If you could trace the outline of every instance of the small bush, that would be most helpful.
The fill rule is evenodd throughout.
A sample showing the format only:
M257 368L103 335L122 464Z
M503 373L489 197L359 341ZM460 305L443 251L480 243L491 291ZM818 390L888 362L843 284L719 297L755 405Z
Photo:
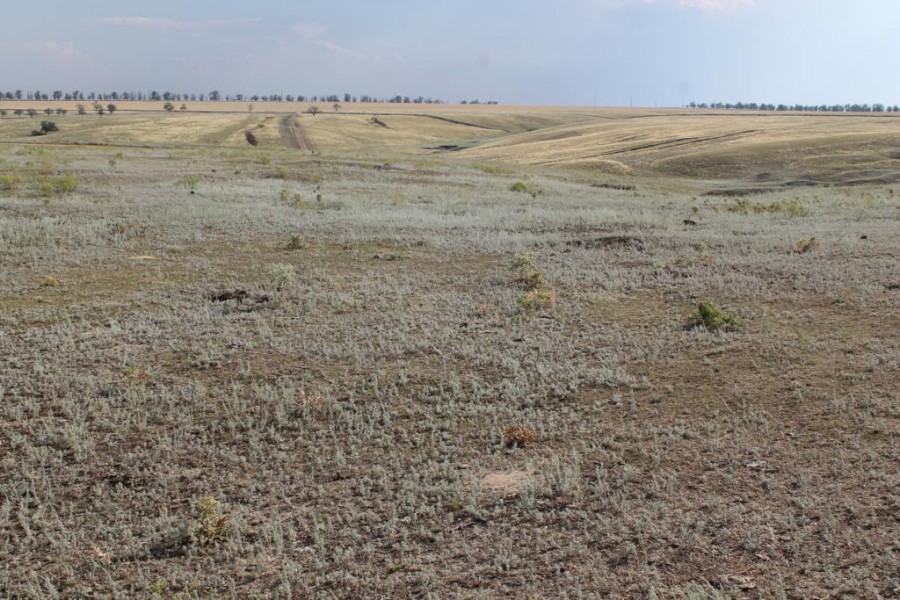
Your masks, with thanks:
M77 191L79 184L78 180L75 176L69 175L60 177L40 180L37 185L37 193L41 196L50 196L63 195Z
M227 517L222 514L222 508L220 502L211 496L205 496L198 499L195 504L195 508L199 514L199 523L193 533L200 542L212 542L224 537L227 521Z
M177 185L181 186L187 189L192 191L196 190L200 180L198 176L185 176L181 178L177 181Z
M296 270L293 264L276 263L267 265L266 272L271 283L275 286L276 290L280 292L291 283L293 282L296 276Z
M511 270L515 272L514 282L520 285L529 291L535 290L544 285L544 278L542 273L536 266L536 259L534 255L529 253L521 254L515 256L510 263Z
M524 181L517 181L509 186L509 191L517 193L523 193L528 194L534 198L544 193L543 189L538 186Z
M305 240L302 236L298 235L293 235L287 245L287 249L292 250L299 250L307 248L307 244Z
M731 212L737 212L741 214L762 213L781 213L786 214L791 217L804 217L810 214L809 208L797 199L782 200L769 204L765 204L754 202L743 198L737 200L736 204L727 208Z
M548 308L554 304L557 298L556 294L552 290L546 289L535 289L525 294L518 299L519 306L522 312L526 314L534 312Z
M0 189L5 190L16 190L22 185L23 181L22 177L15 173L4 173L0 175Z
M504 429L503 434L506 447L524 447L533 443L537 438L536 432L524 426L515 426Z
M792 253L797 254L804 254L816 250L821 246L814 236L810 238L802 238L796 243L792 249Z
M287 188L280 190L278 197L280 202L284 203L298 210L306 210L314 208L314 204L306 200L300 193L293 193L289 190Z
M713 304L709 302L700 302L697 311L689 320L688 326L693 327L703 327L711 331L718 330L733 330L743 325L743 321L733 316L725 314Z

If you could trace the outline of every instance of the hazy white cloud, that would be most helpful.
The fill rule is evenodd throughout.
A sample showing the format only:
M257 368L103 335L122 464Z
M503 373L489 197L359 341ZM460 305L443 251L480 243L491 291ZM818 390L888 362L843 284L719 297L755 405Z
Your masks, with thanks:
M316 40L317 45L333 54L343 58L351 58L359 60L368 60L372 59L369 55L352 50L330 39Z
M754 6L754 0L679 0L679 4L681 8L690 9L698 9L705 12L714 13L733 12L740 9Z
M341 59L352 59L364 61L375 59L372 55L354 50L332 39L326 35L328 32L325 26L320 23L301 21L290 26L289 33L295 39L284 38L278 43L283 47L295 46L298 38L302 46L313 46L324 50L332 56Z
M619 9L629 5L642 4L648 4L646 5L673 3L677 1L679 7L683 9L689 9L700 10L709 13L730 13L743 8L754 7L754 0L591 0L594 7L607 10Z
M292 31L298 35L301 39L308 40L318 38L325 34L326 29L322 24L311 22L298 22L291 27Z
M144 27L167 30L199 30L238 25L248 25L257 24L262 20L253 18L249 19L214 20L196 21L181 21L173 19L142 17L106 17L88 19L88 22L100 25L131 27Z
M32 41L13 43L0 43L0 50L8 52L24 52L42 55L55 65L64 67L71 66L84 65L90 61L90 57L79 50L72 43L61 43L51 40L36 40Z

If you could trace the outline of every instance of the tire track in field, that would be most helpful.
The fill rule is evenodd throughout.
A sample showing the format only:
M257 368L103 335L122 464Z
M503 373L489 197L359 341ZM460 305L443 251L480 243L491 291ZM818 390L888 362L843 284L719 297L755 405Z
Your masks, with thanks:
M307 151L313 151L314 147L308 139L299 123L297 114L292 114L282 117L280 124L282 139L291 147Z

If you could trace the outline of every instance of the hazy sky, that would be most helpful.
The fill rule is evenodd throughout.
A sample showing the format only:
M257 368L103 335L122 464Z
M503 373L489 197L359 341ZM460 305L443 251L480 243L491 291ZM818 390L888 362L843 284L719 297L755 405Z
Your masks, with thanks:
M283 94L424 95L451 101L478 98L513 103L581 104L667 106L696 101L751 101L781 103L900 103L900 0L523 0L278 0L156 0L150 1L32 0L8 3L2 10L5 34L0 42L0 90L164 91L206 93L215 88L226 94Z

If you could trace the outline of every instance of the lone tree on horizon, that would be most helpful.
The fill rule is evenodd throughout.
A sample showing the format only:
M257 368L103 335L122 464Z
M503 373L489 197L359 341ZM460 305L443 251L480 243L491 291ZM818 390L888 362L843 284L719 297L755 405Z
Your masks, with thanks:
M317 105L313 105L308 108L306 112L314 116L316 116L321 110Z
M110 115L111 115L117 110L117 106L115 104L109 103L111 104L107 104L106 108L109 114Z
M166 102L163 106L164 110L170 113L172 113L175 109L175 105L170 102Z

